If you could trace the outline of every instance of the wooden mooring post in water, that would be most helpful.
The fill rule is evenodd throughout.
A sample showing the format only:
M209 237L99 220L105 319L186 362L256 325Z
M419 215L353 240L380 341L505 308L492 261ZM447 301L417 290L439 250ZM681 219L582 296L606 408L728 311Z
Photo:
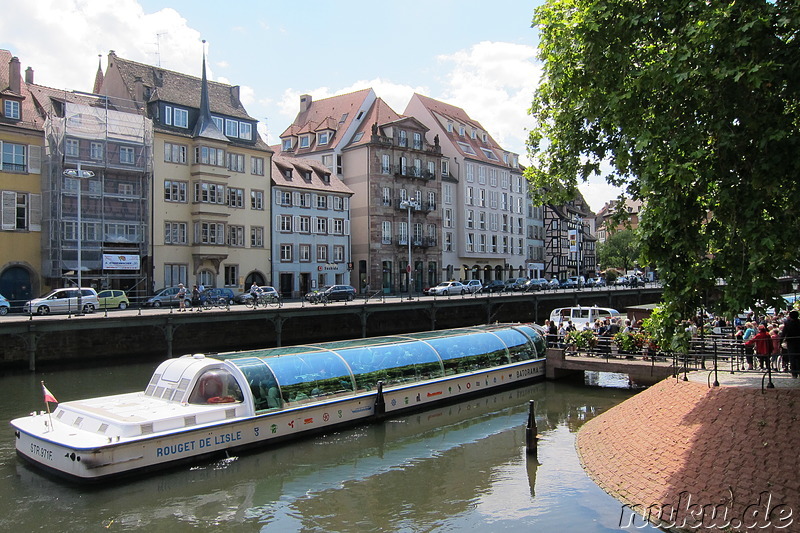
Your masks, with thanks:
M527 452L534 455L537 454L537 448L539 436L535 419L535 400L529 400L529 408L528 419L526 427L526 444Z

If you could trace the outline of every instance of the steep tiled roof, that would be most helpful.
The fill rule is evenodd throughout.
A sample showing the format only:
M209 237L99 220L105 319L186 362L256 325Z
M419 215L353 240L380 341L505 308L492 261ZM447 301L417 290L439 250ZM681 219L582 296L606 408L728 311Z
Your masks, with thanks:
M334 149L343 141L342 133L348 129L364 102L373 92L370 88L311 102L309 108L298 113L293 123L282 133L279 137L295 136L307 133L311 133L324 129L330 129L335 131L330 142L324 148L329 149ZM308 148L297 148L295 153L300 154L314 152L317 148L313 142Z
M287 156L278 154L280 147L276 146L271 148L276 151L272 158L272 186L282 186L308 190L318 192L326 192L352 195L353 191L348 187L333 173L318 161L314 160ZM292 179L287 178L284 173L287 169L292 171ZM307 172L311 172L311 180L306 180L302 175ZM327 175L327 181L322 178Z
M377 98L366 114L361 124L354 135L353 140L347 147L351 147L366 144L370 142L372 132L372 128L376 123L379 127L389 123L402 119L403 117L397 113L381 98Z
M414 98L418 99L422 104L433 116L439 115L453 122L454 128L449 134L444 128L444 134L455 148L466 158L480 161L488 164L512 167L512 161L504 162L503 155L506 151L492 138L480 123L470 118L464 110L458 107L415 93ZM459 124L464 124L466 131L464 136L460 135L458 129ZM471 136L472 128L480 132L474 140ZM482 150L488 150L493 153L496 159L489 156ZM486 135L486 143L482 139L484 131Z
M201 92L201 79L196 77L120 58L112 51L109 55L109 69L115 64L129 90L135 86L137 80L141 80L142 84L151 89L150 102L159 100L199 109ZM243 119L254 120L254 118L248 115L241 102L235 95L233 91L234 86L216 82L208 81L210 107L212 112ZM130 95L132 100L135 95Z

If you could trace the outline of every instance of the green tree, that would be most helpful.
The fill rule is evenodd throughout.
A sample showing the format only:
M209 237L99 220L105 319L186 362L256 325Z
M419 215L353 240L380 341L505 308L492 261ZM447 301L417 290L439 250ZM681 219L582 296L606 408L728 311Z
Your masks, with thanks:
M633 230L626 229L613 232L609 235L605 242L598 244L597 252L599 264L604 268L613 267L622 269L624 272L629 270L639 258L639 242Z
M647 201L639 226L644 261L658 268L664 287L665 312L686 316L702 302L705 292L719 277L727 280L718 308L728 312L750 307L755 300L773 298L778 291L777 277L798 268L800 223L800 4L795 0L549 0L535 12L534 24L540 29L539 57L544 63L543 76L530 112L538 121L527 142L533 163L525 172L541 198L558 203L572 197L578 182L598 173L623 190L623 195Z

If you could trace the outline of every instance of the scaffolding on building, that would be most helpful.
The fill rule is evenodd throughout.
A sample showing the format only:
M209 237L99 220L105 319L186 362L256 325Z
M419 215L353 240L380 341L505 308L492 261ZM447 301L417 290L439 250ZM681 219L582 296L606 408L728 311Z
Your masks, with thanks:
M45 150L42 187L43 209L43 252L42 275L51 286L74 284L80 267L83 284L101 288L121 289L143 294L149 286L151 255L150 200L153 165L152 156L153 134L152 121L143 114L118 110L103 96L77 92L53 92L49 97L49 109L45 109ZM65 171L77 169L90 177L65 176Z

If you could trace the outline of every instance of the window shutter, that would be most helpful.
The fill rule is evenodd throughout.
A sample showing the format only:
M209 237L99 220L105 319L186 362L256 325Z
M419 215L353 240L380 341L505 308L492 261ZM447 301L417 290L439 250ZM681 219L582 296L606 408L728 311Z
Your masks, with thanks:
M327 220L327 233L329 234L333 234L334 228L334 219L329 217Z
M28 172L32 174L41 174L41 151L42 147L34 145L28 145Z
M314 216L312 217L311 218L311 233L315 234L318 233L318 229L317 224L318 217Z
M345 211L349 210L349 197L344 197L343 200L343 207Z
M311 207L311 194L309 193L307 193L303 196L305 196L305 207Z
M30 207L29 216L29 227L30 231L41 231L41 217L42 213L41 206L41 195L31 193L29 196Z
M344 234L346 235L350 235L350 221L348 220L344 220ZM389 231L389 235L391 236L391 228Z
M4 230L12 230L16 229L16 192L12 191L2 191L2 224L0 227Z
M295 206L299 206L300 204L300 193L298 192L294 192L293 195L293 203Z
M298 232L300 231L299 224L299 216L295 215L293 216L292 217L292 224L293 232L297 233Z
M3 168L3 161L2 157L3 149L3 143L4 142L0 141L0 170L4 169Z
M201 227L199 222L195 222L194 225L194 243L196 244L200 242L200 237Z
M281 205L282 198L282 194L280 190L275 190L275 201L276 205Z

